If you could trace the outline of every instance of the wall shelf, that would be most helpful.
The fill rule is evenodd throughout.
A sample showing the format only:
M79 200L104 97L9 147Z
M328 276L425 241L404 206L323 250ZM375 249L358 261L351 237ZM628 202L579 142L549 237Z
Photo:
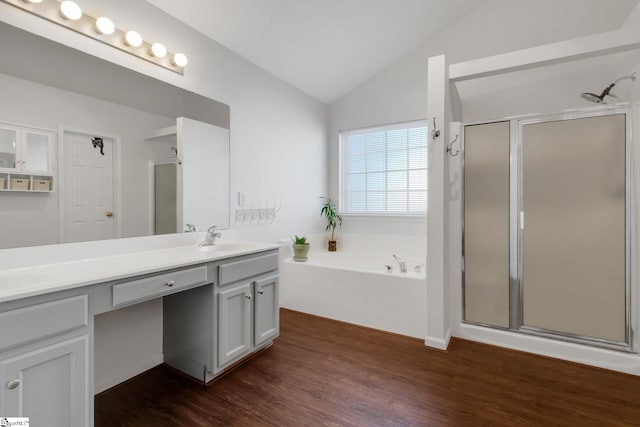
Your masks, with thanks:
M54 192L54 182L53 175L43 175L41 174L35 175L19 173L0 173L0 192L11 192L34 193L50 193Z

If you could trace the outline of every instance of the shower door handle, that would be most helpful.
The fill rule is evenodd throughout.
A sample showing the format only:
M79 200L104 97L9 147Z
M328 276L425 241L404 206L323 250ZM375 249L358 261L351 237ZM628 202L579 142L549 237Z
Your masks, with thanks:
M525 219L524 211L520 211L519 219L520 227L521 230L524 230L524 217Z

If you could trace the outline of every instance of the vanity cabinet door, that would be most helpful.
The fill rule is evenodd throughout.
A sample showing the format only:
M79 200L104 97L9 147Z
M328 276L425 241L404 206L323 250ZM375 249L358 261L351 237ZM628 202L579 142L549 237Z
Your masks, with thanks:
M266 278L255 281L255 298L254 307L255 313L254 342L256 347L277 336L279 332L279 317L278 276L274 275Z
M246 282L237 286L230 286L221 289L218 295L219 312L218 335L218 365L222 366L251 350L251 346L252 294L252 282Z
M41 348L0 361L0 415L10 417L29 417L30 424L34 426L61 427L83 427L89 424L87 415L88 405L88 378L87 374L88 364L88 336L81 336Z

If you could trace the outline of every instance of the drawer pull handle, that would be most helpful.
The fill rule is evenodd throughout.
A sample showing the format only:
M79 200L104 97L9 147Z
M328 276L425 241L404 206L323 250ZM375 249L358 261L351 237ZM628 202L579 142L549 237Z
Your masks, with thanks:
M262 289L261 287L258 291L258 294L263 295L264 293L263 287Z
M170 282L169 280L166 284L167 287L172 287L174 286L174 282L172 279Z
M20 381L19 379L15 379L10 381L7 383L7 388L11 390L15 389L20 386Z
M253 297L252 296L251 294L245 294L245 298L249 300Z

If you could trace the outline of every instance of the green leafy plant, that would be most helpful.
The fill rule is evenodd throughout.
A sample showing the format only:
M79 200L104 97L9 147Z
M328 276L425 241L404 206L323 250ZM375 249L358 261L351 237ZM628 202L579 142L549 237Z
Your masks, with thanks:
M321 197L326 201L322 206L321 212L321 216L325 217L327 221L326 231L331 231L331 241L335 240L334 237L335 228L342 225L342 220L341 216L337 212L336 207L331 198L325 197Z
M304 245L308 245L308 243L306 240L306 236L302 236L300 237L296 235L295 234L295 238L291 238L294 243L295 244Z

